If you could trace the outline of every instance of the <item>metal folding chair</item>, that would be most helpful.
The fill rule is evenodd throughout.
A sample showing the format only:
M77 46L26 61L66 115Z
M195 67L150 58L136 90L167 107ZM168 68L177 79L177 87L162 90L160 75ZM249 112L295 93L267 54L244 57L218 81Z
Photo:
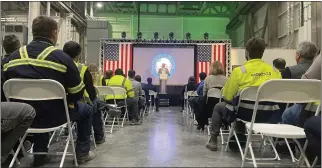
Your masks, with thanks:
M53 80L45 79L11 79L6 81L3 86L3 90L6 96L7 100L13 99L35 101L51 100L55 100L59 99L63 101L65 109L66 116L67 122L61 125L57 125L56 127L44 128L38 129L40 128L29 128L23 136L20 141L19 145L9 166L11 168L13 165L17 157L19 152L23 145L23 143L27 135L31 133L35 134L40 133L47 133L55 131L65 126L68 128L68 132L69 134L67 138L64 150L62 154L62 158L59 167L63 167L64 161L66 155L74 155L74 162L75 166L78 166L75 150L70 118L67 104L66 93L64 87L58 82ZM68 153L67 151L70 140L72 145L72 154ZM47 153L32 153L35 154L49 154ZM55 154L61 154L61 152Z

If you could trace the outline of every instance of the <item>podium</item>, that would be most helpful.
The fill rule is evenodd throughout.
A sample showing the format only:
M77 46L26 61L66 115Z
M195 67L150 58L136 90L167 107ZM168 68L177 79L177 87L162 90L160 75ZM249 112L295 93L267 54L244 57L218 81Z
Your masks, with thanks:
M168 76L168 74L160 74L160 75L159 78L160 76L159 82L160 80L160 94L166 94L166 87Z

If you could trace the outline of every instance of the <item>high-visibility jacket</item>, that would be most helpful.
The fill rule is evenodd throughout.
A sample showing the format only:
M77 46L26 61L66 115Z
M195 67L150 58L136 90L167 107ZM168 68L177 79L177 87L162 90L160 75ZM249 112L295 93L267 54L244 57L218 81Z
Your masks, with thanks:
M226 106L226 110L231 111L227 114L231 114L230 118L225 119L231 122L235 119L233 118L237 117L246 121L251 121L252 116L253 112L254 102L242 100L240 101L237 116L234 115L236 111L236 105L238 104L240 92L245 88L250 87L258 87L268 80L273 79L281 79L281 75L279 71L272 66L266 63L260 59L253 59L248 61L240 67L236 67L231 74L223 89L223 94L224 100L228 101L228 104ZM278 114L276 112L280 111L278 104L273 102L259 102L258 113L256 117L256 122L267 122L272 116L272 114Z
M122 87L126 90L127 94L125 95L115 95L115 99L126 99L127 97L132 98L134 98L135 95L133 87L131 81L123 76L119 75L114 75L106 84L107 86L114 87ZM106 97L106 101L107 100L113 99L113 95L107 95Z
M257 87L264 83L266 81L272 79L281 79L281 75L279 71L269 64L265 63L262 59L253 59L246 62L246 63L241 66L234 69L224 87L223 91L223 95L224 99L228 101L232 101L235 96L245 88L248 87Z
M95 86L103 86L103 82L104 78L103 75L98 75L95 80L96 81L93 81Z
M87 66L80 63L75 62L76 65L80 74L81 79L84 83L84 79L85 73L88 67ZM83 99L82 101L92 105L93 103L90 99L88 92L87 92L85 88L84 92Z
M34 37L33 41L14 52L8 57L1 60L2 84L7 80L16 78L33 79L49 79L54 80L62 84L67 94L67 100L69 105L73 105L80 100L83 94L85 85L81 80L76 66L72 59L65 53L62 50L54 48L54 44L48 39L40 37ZM38 112L31 126L36 128L53 127L60 125L66 122L66 114L64 105L61 100L32 101L28 100L20 101L30 104Z

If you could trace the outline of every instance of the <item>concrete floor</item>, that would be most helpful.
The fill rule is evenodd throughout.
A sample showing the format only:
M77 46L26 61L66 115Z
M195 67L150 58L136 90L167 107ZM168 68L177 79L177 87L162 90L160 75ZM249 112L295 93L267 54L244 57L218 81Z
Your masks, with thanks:
M205 145L208 139L207 131L203 132L197 131L191 119L188 120L183 117L179 107L170 107L168 108L160 108L160 112L155 112L145 117L142 125L136 126L130 126L128 125L123 128L116 130L113 134L107 133L106 139L105 143L97 147L97 157L93 160L84 164L80 165L80 167L240 167L241 163L240 153L226 152L222 149L223 146L219 145L219 150L215 152L212 152L206 149ZM57 167L59 164L60 158L55 156L46 167ZM67 155L64 167L73 166L72 157ZM251 166L253 165L247 164L245 166ZM24 167L27 165L23 163Z

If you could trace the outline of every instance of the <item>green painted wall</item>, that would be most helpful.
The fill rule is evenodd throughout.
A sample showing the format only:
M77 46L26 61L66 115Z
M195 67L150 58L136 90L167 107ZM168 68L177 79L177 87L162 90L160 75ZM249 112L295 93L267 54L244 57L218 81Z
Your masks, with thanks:
M140 18L140 30L142 33L143 39L153 39L153 33L158 31L159 35L159 39L169 39L169 32L174 32L175 39L185 39L186 33L189 32L191 33L191 39L198 40L203 39L203 34L207 31L209 35L209 39L229 39L229 37L226 33L226 26L229 22L229 18L215 17L193 17L189 16L185 17L177 16L168 16L142 15ZM117 15L113 14L102 13L94 15L101 20L102 19L110 21L112 31L111 38L121 38L121 32L125 31L127 34L127 38L136 38L138 29L138 19L137 15L127 15L121 14Z

